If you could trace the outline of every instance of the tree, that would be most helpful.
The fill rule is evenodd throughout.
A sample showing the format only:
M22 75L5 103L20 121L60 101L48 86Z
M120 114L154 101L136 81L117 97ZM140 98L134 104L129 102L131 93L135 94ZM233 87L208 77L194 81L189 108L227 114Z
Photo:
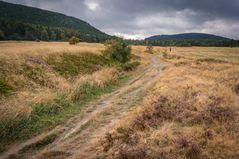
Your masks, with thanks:
M118 39L114 40L109 40L105 42L106 49L103 51L103 55L107 58L110 59L123 63L125 63L129 61L131 56L131 47L129 46L128 45L123 39Z
M2 30L0 30L0 40L4 39L4 34Z
M33 35L35 34L33 32L35 31L31 28L26 28L25 35L26 40L34 40L37 38Z
M44 29L41 33L41 40L48 41L49 41L49 35L47 31L45 30Z
M52 41L56 41L57 40L57 36L55 32L56 31L51 31L50 41L51 40Z
M66 39L65 33L62 31L60 31L60 37L59 37L61 41L65 41Z
M71 45L75 45L79 43L80 41L80 39L74 36L70 38L69 41L70 46Z

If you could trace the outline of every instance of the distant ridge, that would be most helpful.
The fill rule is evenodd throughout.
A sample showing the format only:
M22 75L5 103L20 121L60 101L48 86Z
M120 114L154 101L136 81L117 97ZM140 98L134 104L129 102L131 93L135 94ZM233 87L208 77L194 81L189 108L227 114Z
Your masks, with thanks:
M181 33L183 34L179 34L165 35L158 35L147 38L144 40L153 40L151 41L158 40L187 40L192 39L194 40L199 39L203 39L220 40L229 40L229 38L226 38L224 37L211 34L199 33Z
M46 30L48 35L43 34L46 36L46 41L48 38L53 41L58 40L64 40L73 36L79 36L82 40L87 41L97 42L98 41L102 41L110 37L110 36L104 33L92 26L88 23L84 21L71 16L67 16L63 14L45 10L26 6L17 4L13 4L1 1L0 2L0 30L5 33L4 39L10 39L33 40L38 39L42 40L43 35L40 35L42 30Z

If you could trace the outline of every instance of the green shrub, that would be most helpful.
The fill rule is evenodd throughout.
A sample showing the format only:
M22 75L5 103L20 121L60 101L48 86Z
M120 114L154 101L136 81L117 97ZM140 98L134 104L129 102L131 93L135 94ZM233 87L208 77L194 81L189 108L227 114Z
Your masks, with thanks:
M69 41L70 46L71 45L75 45L79 43L80 41L80 39L74 36L70 38Z
M117 39L115 40L110 40L106 41L105 45L106 47L106 48L103 52L103 54L106 58L123 63L125 63L129 61L131 56L131 47L129 46L128 45L123 39Z

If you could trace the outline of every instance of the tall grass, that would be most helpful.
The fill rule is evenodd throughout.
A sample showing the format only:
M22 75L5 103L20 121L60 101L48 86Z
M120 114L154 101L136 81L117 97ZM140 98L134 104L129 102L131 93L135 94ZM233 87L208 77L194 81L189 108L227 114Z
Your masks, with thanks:
M11 93L12 89L12 87L5 81L0 79L0 98L6 96L7 96Z
M239 65L233 62L226 62L216 59L211 59L199 60L189 58L171 54L163 59L168 61L168 65L164 72L152 90L148 91L147 95L137 109L132 112L126 119L122 120L118 126L113 130L106 134L99 144L99 156L105 158L153 158L183 158L187 159L202 158L210 158L214 159L223 158L236 158L239 156L238 151L238 129L236 128L238 124L238 100L235 88L238 84L239 74Z
M0 56L0 114L0 150L2 151L12 143L20 140L24 140L44 130L52 128L84 110L87 103L96 99L103 94L109 93L127 80L124 72L122 72L122 66L118 63L103 57L100 53L104 45L96 44L84 44L80 43L75 46L70 46L63 43L40 43L24 42L20 43L14 42L4 42L0 44L1 51Z
M122 76L120 80L114 81L110 83L103 87L99 87L95 85L84 84L78 87L77 93L80 98L75 98L72 100L65 94L59 95L55 98L53 103L41 103L32 105L33 110L29 116L17 116L16 118L3 121L1 121L0 126L0 138L1 140L0 145L13 141L26 139L30 137L36 133L46 129L52 128L57 125L63 122L67 119L77 114L84 109L84 106L89 102L96 99L103 94L110 93L120 85L125 82L126 78Z

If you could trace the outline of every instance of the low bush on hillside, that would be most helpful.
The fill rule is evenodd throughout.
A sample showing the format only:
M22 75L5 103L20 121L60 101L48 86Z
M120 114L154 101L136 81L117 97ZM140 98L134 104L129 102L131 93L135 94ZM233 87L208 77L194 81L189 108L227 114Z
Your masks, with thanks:
M129 61L131 56L131 47L122 39L118 39L114 40L109 40L105 42L106 49L103 51L103 55L108 59L109 59L123 63L125 63Z
M75 45L79 43L80 41L80 39L76 37L74 37L74 36L70 38L69 41L70 46L71 45Z

